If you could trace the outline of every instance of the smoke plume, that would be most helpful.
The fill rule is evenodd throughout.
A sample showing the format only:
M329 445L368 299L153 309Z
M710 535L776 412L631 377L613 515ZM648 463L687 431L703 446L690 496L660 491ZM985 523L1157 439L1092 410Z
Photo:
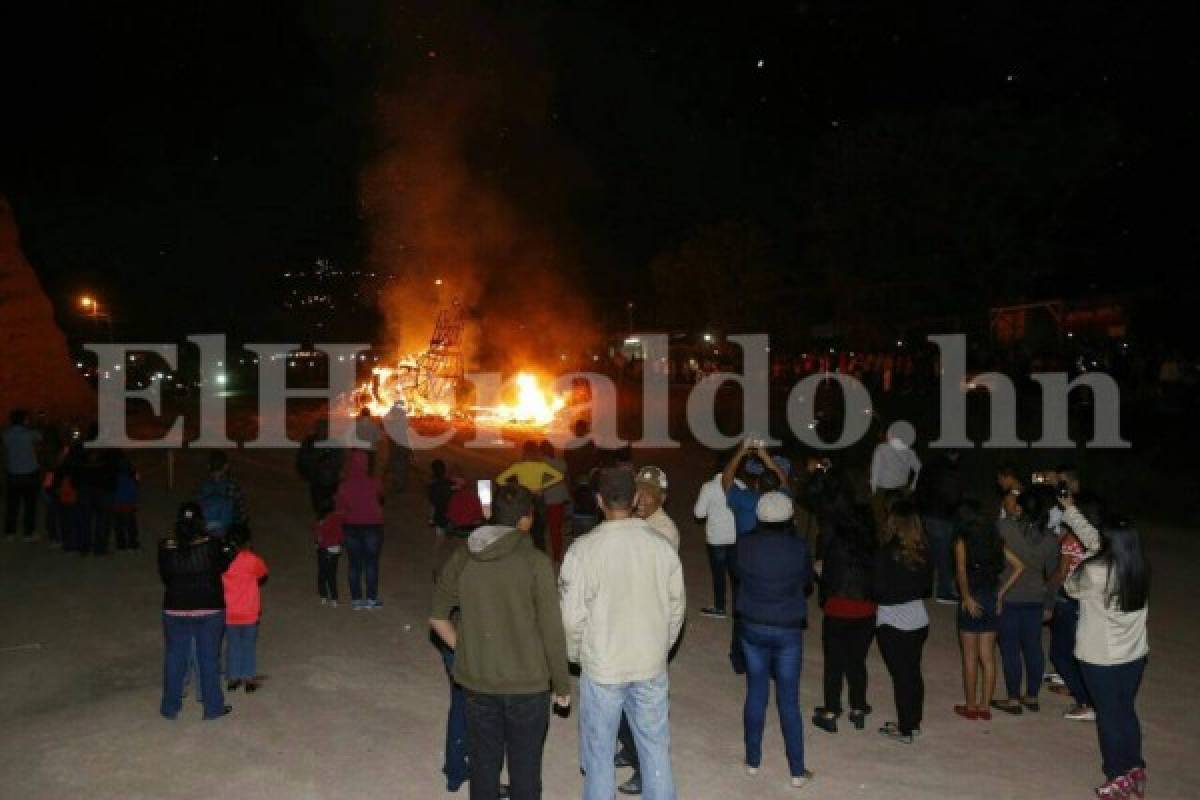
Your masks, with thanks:
M565 353L572 359L589 346L594 328L580 277L582 266L569 254L570 226L564 216L570 189L586 175L552 132L551 76L537 65L535 39L526 28L467 5L409 3L395 9L385 28L390 38L382 43L376 104L376 153L361 177L361 196L369 231L369 260L376 271L397 276L381 300L389 340L403 353L425 348L437 310L457 297L466 305L470 321L466 335L469 367L505 369L530 363L548 367Z

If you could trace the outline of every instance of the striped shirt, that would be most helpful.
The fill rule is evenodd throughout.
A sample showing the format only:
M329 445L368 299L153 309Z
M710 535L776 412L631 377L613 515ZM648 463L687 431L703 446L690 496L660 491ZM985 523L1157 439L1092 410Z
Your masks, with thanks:
M929 625L929 618L923 600L918 599L909 602L896 605L879 605L877 613L877 626L887 625L902 631L916 631Z

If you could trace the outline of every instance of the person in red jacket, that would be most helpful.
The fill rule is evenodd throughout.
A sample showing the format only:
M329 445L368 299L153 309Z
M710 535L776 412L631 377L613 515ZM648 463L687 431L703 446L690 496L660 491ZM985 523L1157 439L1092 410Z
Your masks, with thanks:
M315 527L315 536L317 551L317 586L321 604L336 608L338 604L337 579L338 563L344 539L344 515L336 510L332 497L322 499L319 509L319 518Z
M248 528L235 528L229 533L239 550L222 577L226 610L227 663L227 690L234 691L244 684L247 692L257 691L260 684L256 667L256 646L261 610L260 585L268 575L266 562L251 549Z

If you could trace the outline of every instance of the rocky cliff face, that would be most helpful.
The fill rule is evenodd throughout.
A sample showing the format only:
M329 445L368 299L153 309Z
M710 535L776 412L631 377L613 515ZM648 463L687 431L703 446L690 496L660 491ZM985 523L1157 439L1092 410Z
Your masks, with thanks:
M9 412L14 408L24 408L33 412L45 410L53 419L88 418L95 416L95 394L72 365L64 335L55 322L53 309L33 269L21 251L18 229L8 202L0 195L0 426L6 425Z

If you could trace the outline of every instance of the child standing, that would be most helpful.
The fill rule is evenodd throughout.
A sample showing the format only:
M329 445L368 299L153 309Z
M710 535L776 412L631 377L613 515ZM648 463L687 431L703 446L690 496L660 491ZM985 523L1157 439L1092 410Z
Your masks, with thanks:
M246 692L256 691L259 686L256 665L256 644L261 612L260 585L269 573L264 560L251 550L248 528L235 528L227 535L239 549L231 564L222 577L226 610L227 664L227 689L232 692L244 683Z
M316 524L315 535L317 550L317 586L321 604L336 608L338 604L337 581L337 573L338 563L344 539L343 514L335 509L333 498L323 498L318 513L319 517Z
M113 525L116 537L117 550L139 550L139 533L137 519L138 489L139 479L136 470L127 455L122 452L117 469L117 477L113 502Z

